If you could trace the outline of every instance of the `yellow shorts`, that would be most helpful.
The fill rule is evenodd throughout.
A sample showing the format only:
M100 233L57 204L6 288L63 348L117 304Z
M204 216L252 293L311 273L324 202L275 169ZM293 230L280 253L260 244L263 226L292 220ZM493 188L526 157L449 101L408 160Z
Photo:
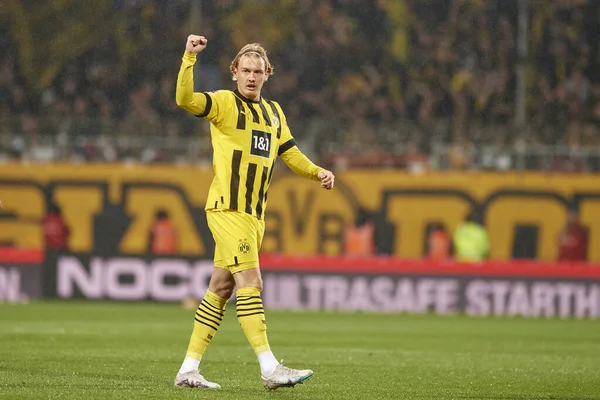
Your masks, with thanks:
M210 210L206 212L208 225L216 244L215 249L214 262L214 266L226 269L232 273L232 274L243 270L259 267L259 252L263 239L265 227L264 220L260 220L251 215L235 211L219 210Z

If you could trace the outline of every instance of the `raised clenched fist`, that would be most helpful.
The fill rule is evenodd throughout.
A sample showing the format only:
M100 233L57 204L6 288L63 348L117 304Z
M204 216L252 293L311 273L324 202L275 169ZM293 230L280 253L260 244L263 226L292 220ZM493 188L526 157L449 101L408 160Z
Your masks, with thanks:
M194 35L189 35L187 39L186 48L186 52L193 54L197 54L204 50L207 44L207 40L204 36Z

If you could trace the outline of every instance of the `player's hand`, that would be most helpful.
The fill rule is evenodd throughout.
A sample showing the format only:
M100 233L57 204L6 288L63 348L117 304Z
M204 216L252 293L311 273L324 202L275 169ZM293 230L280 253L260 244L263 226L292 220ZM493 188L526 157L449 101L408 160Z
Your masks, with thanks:
M192 54L197 54L201 52L205 49L207 44L207 40L204 36L194 35L189 35L187 39L185 51Z
M330 171L326 170L322 170L318 173L318 177L321 181L321 187L326 189L327 190L333 189L335 177L333 173Z

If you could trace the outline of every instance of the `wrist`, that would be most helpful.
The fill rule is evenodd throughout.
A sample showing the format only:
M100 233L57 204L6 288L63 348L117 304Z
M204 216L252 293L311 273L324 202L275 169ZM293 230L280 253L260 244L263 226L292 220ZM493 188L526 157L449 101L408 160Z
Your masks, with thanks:
M193 63L197 62L196 61L197 56L195 53L191 53L187 51L185 51L183 56L183 60Z

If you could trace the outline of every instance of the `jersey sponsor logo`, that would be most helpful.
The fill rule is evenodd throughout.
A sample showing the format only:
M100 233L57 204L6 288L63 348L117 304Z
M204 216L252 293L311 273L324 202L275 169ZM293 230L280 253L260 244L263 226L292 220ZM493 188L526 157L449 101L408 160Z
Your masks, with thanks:
M257 130L252 131L251 145L251 149L250 154L258 156L268 158L270 157L271 141L271 133Z

